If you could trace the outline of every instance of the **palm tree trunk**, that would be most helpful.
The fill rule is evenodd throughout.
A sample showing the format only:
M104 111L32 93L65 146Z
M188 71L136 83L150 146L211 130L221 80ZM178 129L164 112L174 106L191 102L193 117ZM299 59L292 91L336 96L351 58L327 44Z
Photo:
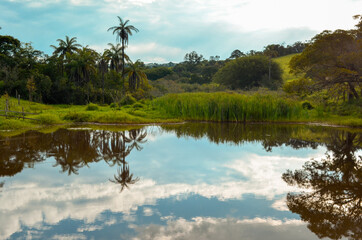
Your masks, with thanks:
M125 45L124 40L122 37L122 74L123 86L122 91L124 96L125 94L125 86L124 71L124 64L125 66L124 57L124 43Z
M104 104L104 73L102 70L102 104Z

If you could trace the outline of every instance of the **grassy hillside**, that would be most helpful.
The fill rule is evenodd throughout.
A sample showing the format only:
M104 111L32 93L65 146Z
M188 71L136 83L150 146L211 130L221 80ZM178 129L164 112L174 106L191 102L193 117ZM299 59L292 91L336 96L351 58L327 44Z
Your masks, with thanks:
M290 74L289 71L290 71L289 66L289 61L290 61L292 57L296 56L298 54L292 54L288 55L276 58L273 60L276 62L280 65L283 71L283 73L282 77L284 82L295 79L297 77L293 74Z

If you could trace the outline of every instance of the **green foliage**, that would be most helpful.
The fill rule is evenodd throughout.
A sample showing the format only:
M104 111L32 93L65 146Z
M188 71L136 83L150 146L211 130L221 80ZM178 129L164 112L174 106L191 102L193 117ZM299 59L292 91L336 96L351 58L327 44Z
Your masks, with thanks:
M54 124L61 123L61 120L60 120L58 115L54 114L50 114L50 113L48 114L42 114L37 117L36 118L40 120L40 124L45 125L49 125Z
M333 32L329 31L325 31L315 36L305 50L299 55L293 57L290 62L290 67L293 72L304 74L306 78L312 79L313 81L314 90L324 90L326 89L336 95L344 95L347 90L350 99L354 98L358 99L362 96L357 90L361 90L360 83L362 79L362 38L361 40L362 29L358 29L356 30L337 30Z
M295 94L299 96L302 96L310 94L312 91L311 92L312 86L313 84L311 80L306 78L298 78L300 79L291 80L287 82L283 85L283 90L287 93L291 94Z
M110 108L115 109L113 108L117 108L117 104L115 103L111 103L110 106Z
M145 72L147 76L148 79L153 81L164 77L172 73L173 72L170 68L166 67L153 67L155 68L146 69Z
M262 87L275 88L279 86L282 81L282 76L281 78L282 71L278 64L264 56L250 56L248 57L244 57L238 58L227 63L214 75L213 80L214 82L222 84L231 88L232 89L245 89L243 90L251 89L257 87ZM271 71L271 78L269 83L268 79L269 69L269 64Z
M215 93L211 94L205 93L187 93L183 94L170 94L157 99L153 102L157 107L162 109L168 114L175 117L181 117L185 119L221 121L266 121L287 120L298 119L303 115L303 111L302 107L299 103L289 99L284 99L277 96L256 94L252 95L247 95L223 93Z
M312 103L310 103L306 101L302 103L303 110L304 109L310 110L314 108L313 107L311 104Z
M69 112L62 118L65 120L67 120L75 122L86 122L90 120L91 116L91 115L86 113L80 112Z
M127 105L131 105L135 103L136 102L138 101L130 94L128 93L120 100L119 104L120 106Z
M140 109L145 107L145 105L139 102L134 103L132 106L134 109Z
M98 105L97 104L89 103L86 108L87 111L95 111L99 109Z

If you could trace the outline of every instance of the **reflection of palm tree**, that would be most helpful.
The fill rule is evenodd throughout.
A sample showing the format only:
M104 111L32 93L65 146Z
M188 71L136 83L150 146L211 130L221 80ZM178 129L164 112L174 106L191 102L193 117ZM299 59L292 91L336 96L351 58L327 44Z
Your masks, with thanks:
M121 185L121 192L123 191L125 187L129 189L129 185L132 184L134 184L139 181L139 177L133 178L133 174L130 174L128 163L127 166L125 162L123 162L123 166L121 166L121 172L119 168L117 170L118 175L114 175L114 180L109 179L110 182L116 183Z
M97 150L98 145L98 138L94 137L90 131L75 131L59 130L56 135L52 141L52 147L48 153L48 156L53 156L57 162L54 166L60 165L62 169L62 172L68 172L69 176L71 173L78 174L78 169L88 164L88 163L98 161L100 158L99 154Z
M115 142L116 146L120 146L121 153L118 155L121 156L121 161L122 163L121 170L118 168L117 170L118 174L114 176L114 180L109 179L111 182L121 184L121 193L125 187L128 188L130 184L134 184L139 181L139 177L133 178L133 174L130 174L128 163L126 161L126 156L129 155L133 148L135 148L139 151L142 150L141 143L145 143L146 141L147 132L142 129L137 129L135 130L130 130L128 133L128 138L125 133L126 132L122 132L121 137L123 138L116 138L116 140L121 140L121 143ZM130 143L130 145L126 147L126 143Z
M104 151L105 153L104 157L105 161L111 165L112 166L117 165L115 164L119 165L124 162L125 162L125 158L129 155L132 149L128 146L125 144L130 142L130 139L126 137L125 132L112 132L111 136L110 137L110 142L108 145L108 149Z
M131 149L135 148L139 151L143 149L144 148L140 146L140 142L142 144L146 143L147 140L145 139L147 135L147 132L143 129L136 129L134 130L130 130L129 133L129 137L131 144Z
M353 239L362 239L362 161L362 157L354 154L361 142L360 136L355 133L343 133L339 135L332 136L332 144L327 148L333 152L333 156L327 155L326 159L319 161L315 160L305 163L302 170L297 170L293 172L289 170L283 174L283 179L290 185L297 185L303 188L312 189L312 191L297 193L288 193L287 198L287 205L292 212L298 213L303 220L308 221L308 228L316 234L319 238L328 237L334 239L338 239L344 236Z
M85 165L83 161L78 160L80 159L75 159L59 158L61 159L57 159L57 161L55 165L53 166L55 167L59 165L61 166L62 170L62 172L68 172L68 175L71 175L72 173L78 175L78 170Z

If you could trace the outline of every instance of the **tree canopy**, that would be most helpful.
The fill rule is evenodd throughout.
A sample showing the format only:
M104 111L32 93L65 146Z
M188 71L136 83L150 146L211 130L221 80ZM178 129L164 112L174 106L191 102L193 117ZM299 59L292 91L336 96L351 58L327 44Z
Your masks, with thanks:
M276 88L281 84L282 80L282 71L278 64L272 61L271 64L271 82L268 81L269 67L269 59L264 56L250 56L238 58L227 63L214 75L213 80L217 83L225 85L233 89L242 89L247 90L255 87L259 87Z
M291 71L295 73L302 73L305 78L310 78L313 82L313 90L320 90L327 89L330 93L340 95L347 92L350 98L360 98L361 94L357 90L361 90L362 74L362 17L359 15L360 22L356 25L358 29L348 30L324 31L313 38L311 42L301 54L293 57L290 63Z

